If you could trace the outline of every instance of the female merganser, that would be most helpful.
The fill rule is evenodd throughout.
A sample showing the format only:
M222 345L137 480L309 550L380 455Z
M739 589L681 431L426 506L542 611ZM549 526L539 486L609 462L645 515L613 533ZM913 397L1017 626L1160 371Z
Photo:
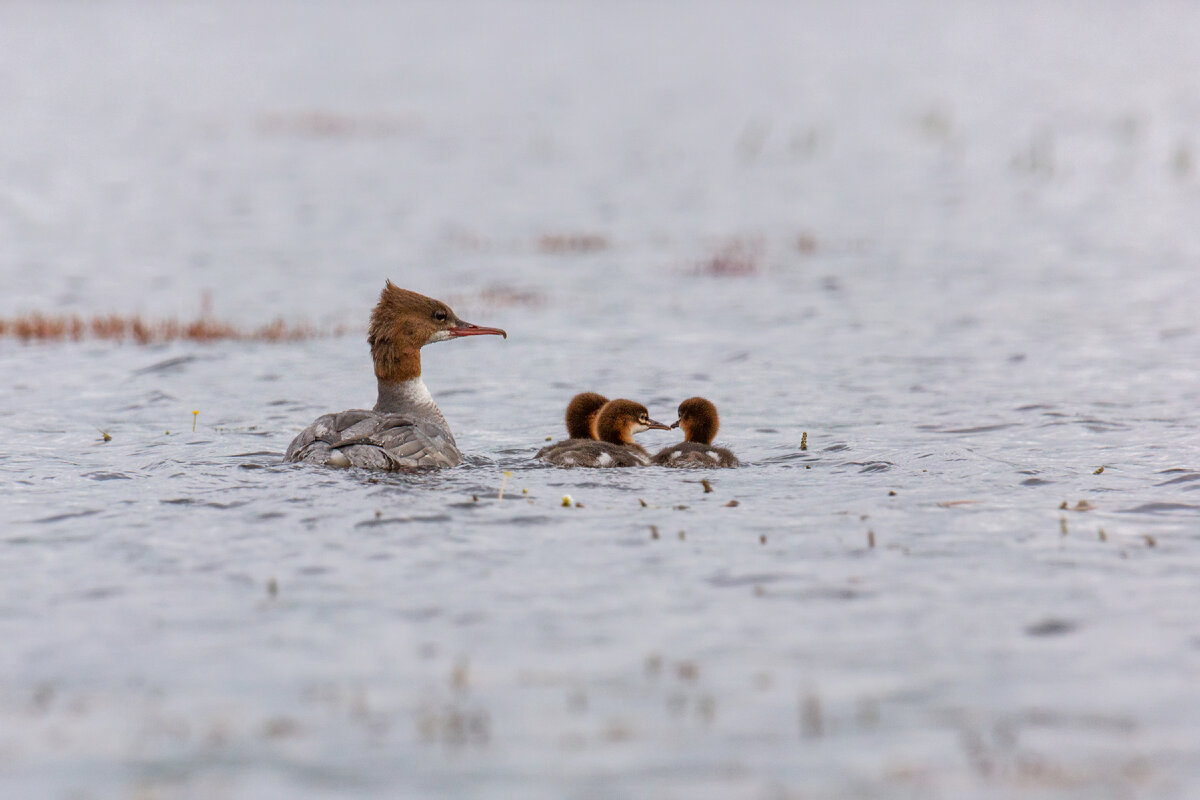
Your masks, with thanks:
M561 467L620 467L643 466L649 464L649 455L642 447L634 442L632 435L650 429L670 430L668 426L650 419L647 410L643 405L627 399L615 399L607 403L601 408L595 424L599 442L584 439L567 442L544 457L546 461Z
M460 320L445 303L393 285L389 279L372 314L368 338L378 383L378 400L373 410L358 409L323 415L291 441L284 458L285 462L303 462L338 467L360 467L389 470L453 467L463 461L447 423L421 378L420 348L424 345L459 337L490 334L506 336L506 332L497 328L481 327Z
M679 419L669 427L681 427L685 438L684 442L663 449L653 457L652 463L661 466L684 468L711 468L740 466L740 462L729 449L711 446L719 427L719 419L715 405L705 398L693 397L682 402L678 408Z
M598 440L595 425L600 409L608 402L607 398L595 392L586 392L575 395L567 406L565 417L568 439L543 447L534 458L545 458L552 452L565 446L574 444L581 440Z

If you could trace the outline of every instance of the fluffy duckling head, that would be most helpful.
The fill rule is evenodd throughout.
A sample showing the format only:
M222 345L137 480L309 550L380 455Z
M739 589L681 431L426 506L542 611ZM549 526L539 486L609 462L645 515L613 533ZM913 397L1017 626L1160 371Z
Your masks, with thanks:
M669 430L669 426L651 419L645 406L627 399L615 399L605 404L601 409L596 422L597 433L600 440L614 444L634 444L633 435L651 429Z
M601 408L608 402L608 398L593 392L584 392L573 397L566 409L565 421L569 439L597 439L596 422Z
M683 431L686 442L694 442L710 446L719 429L719 418L715 405L707 399L700 397L692 397L682 402L678 408L679 419L670 427L678 427Z

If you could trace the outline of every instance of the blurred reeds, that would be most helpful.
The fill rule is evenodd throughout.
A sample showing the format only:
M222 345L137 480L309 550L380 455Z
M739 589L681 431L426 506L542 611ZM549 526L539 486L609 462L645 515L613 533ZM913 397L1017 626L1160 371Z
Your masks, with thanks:
M280 320L256 327L243 327L204 316L188 322L176 319L146 320L142 316L113 314L84 317L77 314L48 314L32 312L24 315L0 319L0 338L15 338L24 341L67 341L100 340L135 343L144 345L179 340L210 342L225 340L267 342L289 342L342 334L342 329L319 330L307 324L290 324Z

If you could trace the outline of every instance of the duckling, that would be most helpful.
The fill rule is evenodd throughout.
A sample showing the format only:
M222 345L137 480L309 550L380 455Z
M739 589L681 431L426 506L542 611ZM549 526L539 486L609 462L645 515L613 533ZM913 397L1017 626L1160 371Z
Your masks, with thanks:
M595 422L595 428L599 441L581 439L567 442L547 455L544 459L557 466L568 467L592 467L597 468L643 466L649 464L649 455L646 450L634 442L633 435L650 429L670 430L669 426L651 419L645 406L627 399L616 399L608 402L602 407Z
M574 396L567 406L565 417L568 439L541 448L534 458L545 458L552 452L563 447L575 444L582 440L598 440L595 425L600 409L608 402L608 398L594 392L584 392Z
M740 466L740 462L730 450L712 446L712 442L719 428L719 419L715 405L705 398L693 397L682 402L678 408L679 419L669 427L680 427L685 437L683 442L663 449L652 458L652 463L661 466L684 468L719 468Z

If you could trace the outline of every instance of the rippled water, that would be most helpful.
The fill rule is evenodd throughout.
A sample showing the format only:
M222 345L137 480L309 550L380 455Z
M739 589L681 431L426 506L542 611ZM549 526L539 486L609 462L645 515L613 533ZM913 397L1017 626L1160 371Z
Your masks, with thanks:
M1192 5L916 3L844 9L833 3L709 7L512 5L11 3L0 4L0 312L197 314L209 295L216 315L253 325L275 318L350 326L353 334L292 344L0 344L0 642L0 794L6 797L715 797L1193 797L1200 786L1200 625L1199 264L1199 10ZM321 412L371 404L375 393L362 328L384 278L449 300L464 319L508 328L510 339L457 341L425 350L425 376L471 464L432 475L375 475L279 465L289 439ZM665 420L683 397L703 393L722 409L721 436L747 466L702 476L665 470L561 471L530 464L573 392L586 389L640 399ZM562 236L602 236L594 248L562 246ZM648 432L651 450L677 435Z

